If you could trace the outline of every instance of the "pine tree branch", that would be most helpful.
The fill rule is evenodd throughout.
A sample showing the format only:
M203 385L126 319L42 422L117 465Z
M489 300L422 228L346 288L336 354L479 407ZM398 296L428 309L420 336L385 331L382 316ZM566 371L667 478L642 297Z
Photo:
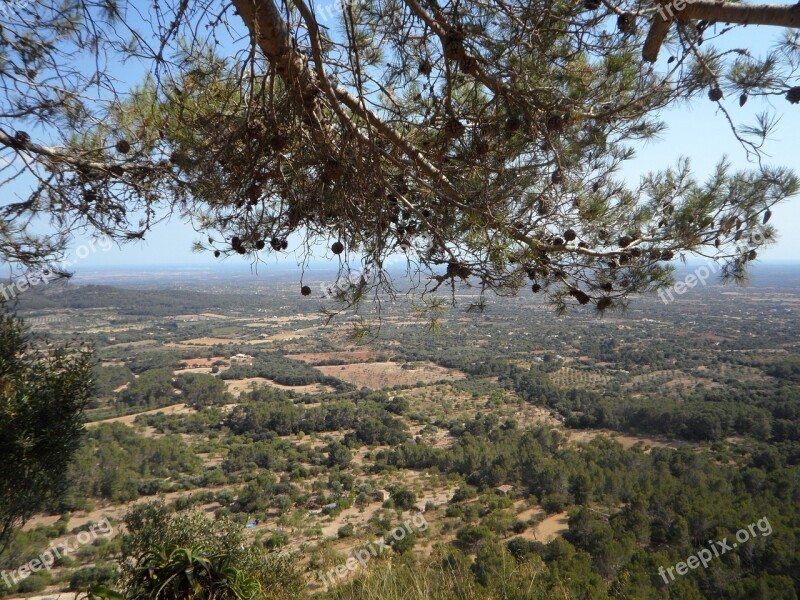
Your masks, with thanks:
M305 100L304 105L307 113L318 114L317 97L325 91L315 72L310 69L304 55L295 49L288 27L273 0L232 0L234 4L265 55L275 65L276 71L289 86L293 86L301 97ZM347 90L341 86L326 80L337 100L381 134L382 137L408 157L420 170L423 174L444 190L447 195L458 196L447 177L434 165L407 139L403 135L372 112ZM313 29L316 25L312 15L307 24ZM307 8L304 12L306 20L311 13Z
M642 55L646 61L655 62L662 44L673 21L703 20L713 22L735 23L746 25L761 25L800 28L800 4L774 5L762 4L752 5L704 0L674 0L668 3L662 0L653 19L652 24L644 45Z
M54 162L65 164L77 169L85 171L99 171L119 176L124 172L142 168L142 165L128 165L124 163L89 161L64 152L56 148L42 146L30 141L22 141L11 136L4 131L0 130L0 143L3 147L12 148L20 152L24 152L48 159Z

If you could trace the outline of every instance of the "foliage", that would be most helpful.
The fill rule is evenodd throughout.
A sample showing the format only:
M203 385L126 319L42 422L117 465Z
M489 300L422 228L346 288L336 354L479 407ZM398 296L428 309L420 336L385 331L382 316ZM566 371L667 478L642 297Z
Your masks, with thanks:
M128 406L153 408L174 403L177 399L173 385L173 370L167 367L163 367L142 372L138 378L134 379L126 389L122 391L119 397L120 402Z
M321 246L341 267L328 315L383 292L399 292L385 266L404 258L431 324L438 323L446 292L454 299L456 283L469 280L480 290L472 308L485 307L485 292L516 293L529 284L563 311L570 302L603 310L622 304L630 294L653 291L670 283L670 261L679 254L711 255L724 265L723 276L741 280L759 250L774 238L771 207L798 192L798 180L790 170L764 164L763 140L775 131L775 116L759 114L754 125L737 127L727 100L783 95L794 105L800 96L796 83L797 33L789 33L761 58L746 50L725 48L727 26L711 44L703 37L711 22L675 25L668 39L671 59L654 64L641 56L645 29L658 4L536 1L488 4L475 0L438 5L372 0L330 15L308 3L234 0L232 18L218 17L230 8L212 3L159 2L153 19L137 19L131 3L83 0L66 4L51 0L16 5L2 16L1 57L15 83L0 90L4 182L27 177L30 193L0 211L0 252L5 260L42 278L67 269L50 264L62 256L70 232L83 228L121 240L138 240L173 211L189 218L205 237L194 249L258 260L266 254L286 252L298 233L304 262ZM653 140L667 126L658 119L663 108L711 100L732 125L731 135L759 165L755 170L735 172L725 160L702 182L683 161L630 185L617 173L642 141ZM127 68L134 61L143 71L139 86L120 86L101 69ZM50 215L55 235L35 235L25 223ZM735 19L721 12L717 22L753 23L753 15Z
M69 581L69 587L70 591L81 592L96 586L107 585L111 585L116 580L118 572L116 566L112 563L98 563L98 564L76 570L72 575Z
M106 366L98 364L93 368L93 377L95 384L95 394L101 396L109 396L118 388L131 382L134 378L133 372L126 365L118 365Z
M103 498L119 502L133 500L142 495L152 495L161 490L161 479L182 474L192 474L198 472L201 462L179 435L170 435L154 439L137 434L129 426L119 423L105 423L89 430L84 443L75 454L74 461L68 472L70 484L61 500L65 504L74 503L78 506L88 498Z
M223 379L238 379L256 377L264 377L282 385L297 386L319 383L330 385L339 389L347 386L341 381L331 377L326 377L319 371L301 361L292 360L277 352L261 352L256 355L252 364L234 364L219 376Z
M182 398L185 403L195 408L201 408L215 404L227 404L232 402L233 396L227 392L225 382L211 375L199 373L178 374L174 382L175 387L182 392Z
M306 408L301 405L285 401L271 402L252 402L241 405L234 409L226 420L227 426L236 434L249 436L255 439L259 439L273 435L286 435L301 432L335 431L341 429L355 429L344 436L344 445L357 446L361 444L394 444L402 442L408 438L406 425L382 406L368 396L360 398L357 405L351 401L343 399L316 407Z
M138 505L127 514L125 521L127 529L123 554L119 561L123 573L119 584L126 598L147 598L168 597L192 599L206 598L218 600L229 599L274 598L278 600L302 597L304 586L301 575L296 569L290 556L265 552L262 547L245 543L241 527L226 519L210 521L200 512L182 514L170 513L162 502Z
M9 314L0 314L0 551L6 547L13 528L19 526L63 492L66 484L67 467L79 445L83 433L82 416L92 391L92 355L86 351L73 351L52 346L40 348L32 344L25 334L22 323Z
M188 600L249 600L262 596L263 591L257 581L249 578L232 565L232 555L227 552L209 554L202 548L178 548L167 546L155 546L137 559L137 566L128 584L128 595L132 597L153 599L164 598L184 598Z

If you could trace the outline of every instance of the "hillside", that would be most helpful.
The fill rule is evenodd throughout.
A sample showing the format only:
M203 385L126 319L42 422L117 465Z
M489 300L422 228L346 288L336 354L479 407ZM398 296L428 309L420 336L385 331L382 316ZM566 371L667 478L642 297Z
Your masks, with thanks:
M800 578L800 268L763 267L747 288L699 286L667 303L656 297L631 303L627 310L598 316L584 311L560 317L530 296L498 299L481 313L446 311L435 333L398 297L372 334L357 341L347 317L327 323L318 297L301 298L293 283L241 284L234 290L184 282L181 290L68 284L21 296L19 310L37 337L65 343L76 339L96 346L95 388L83 442L70 469L70 485L48 511L29 521L0 560L0 572L13 573L53 545L73 543L70 555L0 590L8 598L72 597L95 581L112 584L116 561L124 549L125 514L156 499L180 514L197 509L210 521L231 521L244 538L273 556L289 555L302 583L292 594L345 599L452 598L798 598ZM724 539L739 545L688 568Z

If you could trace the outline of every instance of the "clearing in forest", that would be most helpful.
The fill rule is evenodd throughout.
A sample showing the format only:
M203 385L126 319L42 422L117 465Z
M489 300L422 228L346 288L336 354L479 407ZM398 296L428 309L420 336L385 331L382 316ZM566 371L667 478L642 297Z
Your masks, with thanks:
M401 385L413 385L444 380L455 380L462 379L466 376L460 371L445 368L429 362L409 363L402 364L394 362L376 362L314 367L324 374L352 384L359 388L364 387L372 389L379 389Z

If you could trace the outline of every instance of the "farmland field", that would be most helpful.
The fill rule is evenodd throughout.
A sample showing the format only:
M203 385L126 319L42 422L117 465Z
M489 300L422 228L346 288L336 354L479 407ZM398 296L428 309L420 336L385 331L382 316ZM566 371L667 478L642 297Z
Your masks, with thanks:
M77 336L96 347L95 391L85 415L87 429L62 498L28 521L5 569L107 517L115 524L109 541L83 548L72 561L53 568L43 591L50 598L67 592L73 577L95 577L97 565L110 569L120 555L126 516L137 506L160 500L173 515L197 511L210 520L229 520L248 538L273 552L288 553L304 577L308 595L329 599L318 577L411 518L423 516L428 527L414 534L403 560L432 560L445 550L475 565L495 551L502 560L522 551L549 569L558 554L596 577L605 566L579 557L606 551L635 571L638 559L670 564L691 552L680 527L661 540L660 519L681 508L702 515L685 525L709 537L737 523L742 506L755 506L749 521L769 514L781 539L793 540L794 501L784 482L768 493L777 473L794 473L800 327L792 302L781 301L783 313L768 323L760 319L764 293L737 292L733 306L713 290L699 290L679 307L643 301L608 319L582 314L559 320L530 297L493 302L482 315L450 314L435 334L408 311L381 321L378 335L357 339L346 320L322 325L319 300L298 300L294 284L269 288L204 290L195 313L181 303L195 302L191 289L170 297L151 315L139 287L95 289L98 306L61 321L45 321L82 297L80 288L52 286L30 311L47 326L48 340L68 342ZM756 284L774 291L794 281L781 275ZM349 572L342 584L370 573L372 565ZM603 541L599 550L588 544L585 526ZM36 593L6 593L9 598L35 597ZM703 493L716 500L708 513Z

